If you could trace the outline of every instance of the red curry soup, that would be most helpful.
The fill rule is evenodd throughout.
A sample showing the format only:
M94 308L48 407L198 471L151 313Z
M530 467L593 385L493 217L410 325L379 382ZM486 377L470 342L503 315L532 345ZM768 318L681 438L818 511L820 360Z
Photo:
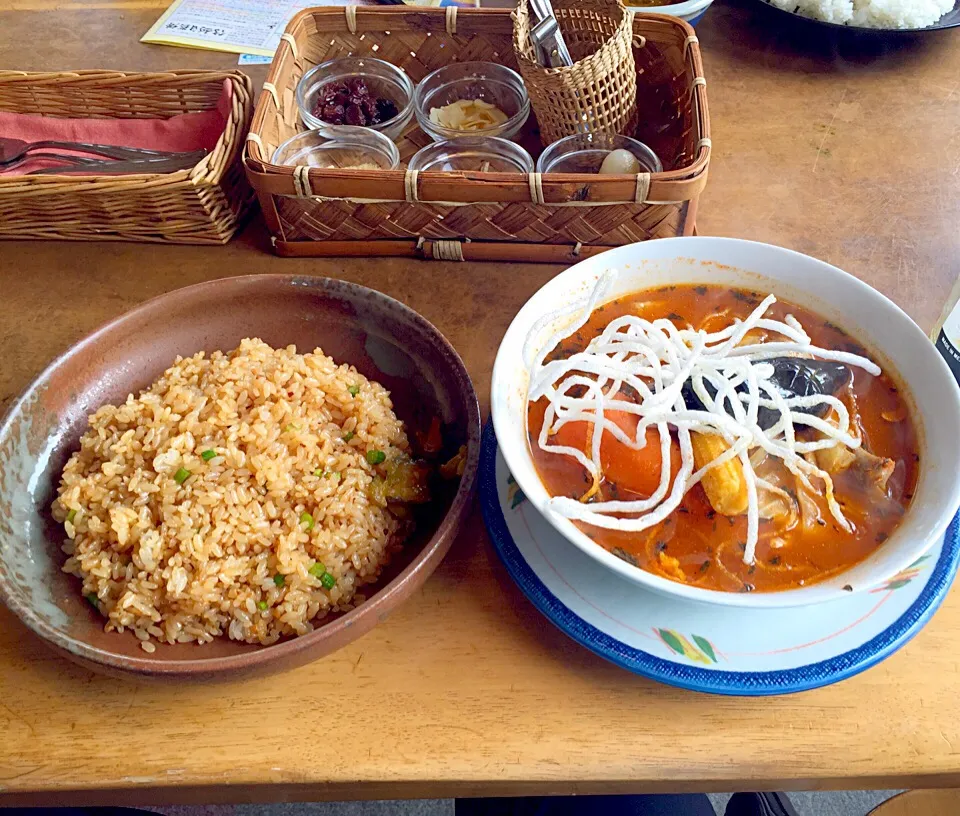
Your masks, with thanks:
M763 293L711 285L683 285L635 293L584 312L573 331L552 339L532 362L528 426L534 463L551 498L551 510L574 521L592 540L631 565L689 586L732 592L789 590L818 582L852 567L882 545L899 523L915 491L920 466L916 430L897 385L848 334L811 311Z

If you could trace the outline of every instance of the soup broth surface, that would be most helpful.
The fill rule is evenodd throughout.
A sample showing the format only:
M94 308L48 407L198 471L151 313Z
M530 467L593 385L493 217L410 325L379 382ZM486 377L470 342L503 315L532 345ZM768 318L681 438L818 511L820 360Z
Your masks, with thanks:
M829 511L825 498L805 492L801 497L788 475L777 474L784 489L803 509L790 525L782 519L761 519L754 564L743 563L747 528L747 515L724 515L713 510L701 483L692 487L679 508L658 525L637 533L603 529L577 522L583 531L604 548L633 565L672 580L712 590L739 592L788 590L824 580L857 564L883 544L899 523L915 492L919 467L917 435L905 401L888 371L877 377L851 365L853 376L849 394L838 394L851 411L852 428L859 432L865 451L895 464L882 490L854 466L832 475L835 495L853 531L845 531ZM647 319L668 318L678 327L718 331L736 318L746 319L767 294L711 285L667 286L633 294L599 306L584 327L561 343L548 360L566 357L581 350L615 318L629 314ZM543 451L537 443L547 405L542 399L528 406L529 440L536 467L548 492L554 496L585 497L593 482L584 467L571 457ZM871 357L867 351L841 329L805 308L777 301L766 315L782 322L788 314L797 319L816 346ZM635 500L644 496L631 490L621 469L606 473L593 500ZM780 463L771 461L762 467L773 469Z

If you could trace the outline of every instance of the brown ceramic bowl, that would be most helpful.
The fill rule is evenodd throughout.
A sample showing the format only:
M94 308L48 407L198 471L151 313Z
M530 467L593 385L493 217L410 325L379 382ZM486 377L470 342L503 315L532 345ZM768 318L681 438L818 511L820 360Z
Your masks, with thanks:
M109 673L156 678L225 679L292 668L327 654L366 633L422 585L444 557L466 517L474 490L479 452L480 422L476 394L461 360L447 340L427 320L394 299L357 285L332 279L262 275L224 279L177 290L147 302L88 336L54 361L14 404L0 426L0 598L26 625L65 656L88 667ZM349 363L390 390L397 414L412 429L425 428L433 415L444 422L445 455L465 444L469 452L463 478L420 509L416 533L385 572L366 602L344 615L324 619L312 633L267 647L237 643L222 637L210 644L160 645L148 656L131 633L104 632L102 619L82 598L79 580L61 572L63 531L49 512L62 467L77 446L89 414L105 403L120 401L150 384L177 356L231 349L252 335L276 347L295 343L300 351L319 347L339 361Z

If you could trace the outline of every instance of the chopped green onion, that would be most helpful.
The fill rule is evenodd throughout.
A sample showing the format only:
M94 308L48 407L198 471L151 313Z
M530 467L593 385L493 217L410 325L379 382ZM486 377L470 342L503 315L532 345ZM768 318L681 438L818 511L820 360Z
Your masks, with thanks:
M66 522L73 523L77 513L76 509L71 509L68 513L66 518Z
M300 516L299 520L301 525L305 525L305 529L309 531L314 527L314 519L312 515L308 512L304 511Z
M97 595L93 593L89 593L84 595L85 599L90 603L93 608L99 611L99 599Z
M259 610L265 610L268 608L268 604L266 601L262 600L256 603Z
M324 572L320 579L322 584L324 588L328 589L332 589L337 583L336 578L329 573L328 572Z
M323 470L319 468L318 468L313 471L313 475L318 478L322 477L323 475Z
M344 442L349 442L355 436L355 432L354 431L350 431L346 433L345 433L342 438Z
M368 463L372 465L378 465L383 463L386 458L386 454L380 450L370 450L372 451L367 451L366 456Z
M217 456L216 451L212 449L208 449L201 453L201 457L203 461L208 462Z
M276 574L273 579L276 586L279 587L283 587L285 583L285 576L282 574Z
M300 426L296 423L289 423L283 428L283 432L286 433L292 431L300 431Z
M181 466L175 474L174 479L178 484L183 485L186 480L191 476L191 472Z
M355 397L359 394L360 388L356 385L352 385L347 389L351 396Z
M308 570L309 574L317 578L322 579L322 575L326 574L325 566L319 562L315 562Z

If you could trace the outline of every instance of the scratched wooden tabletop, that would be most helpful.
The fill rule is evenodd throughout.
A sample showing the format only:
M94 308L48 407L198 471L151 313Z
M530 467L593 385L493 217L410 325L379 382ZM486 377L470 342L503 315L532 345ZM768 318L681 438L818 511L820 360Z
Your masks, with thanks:
M575 645L539 616L507 578L475 513L447 559L418 595L372 633L331 657L287 674L240 684L199 687L142 685L95 676L54 656L4 610L0 621L0 804L423 797L482 794L849 787L926 787L960 785L960 593L954 593L915 641L880 665L832 688L765 700L718 698L677 690L630 675ZM874 284L929 329L960 269L960 33L885 42L829 39L821 32L782 23L753 0L719 0L698 28L708 77L714 148L710 177L700 208L699 231L778 243L828 260ZM54 356L105 320L158 293L227 274L273 272L336 275L382 290L414 307L440 327L462 354L487 410L488 382L497 342L518 308L559 268L516 264L452 264L403 260L282 260L267 254L264 230L257 221L225 248L0 242L0 409ZM168 0L0 0L0 67L21 69L227 67L236 56L143 45L136 42Z

